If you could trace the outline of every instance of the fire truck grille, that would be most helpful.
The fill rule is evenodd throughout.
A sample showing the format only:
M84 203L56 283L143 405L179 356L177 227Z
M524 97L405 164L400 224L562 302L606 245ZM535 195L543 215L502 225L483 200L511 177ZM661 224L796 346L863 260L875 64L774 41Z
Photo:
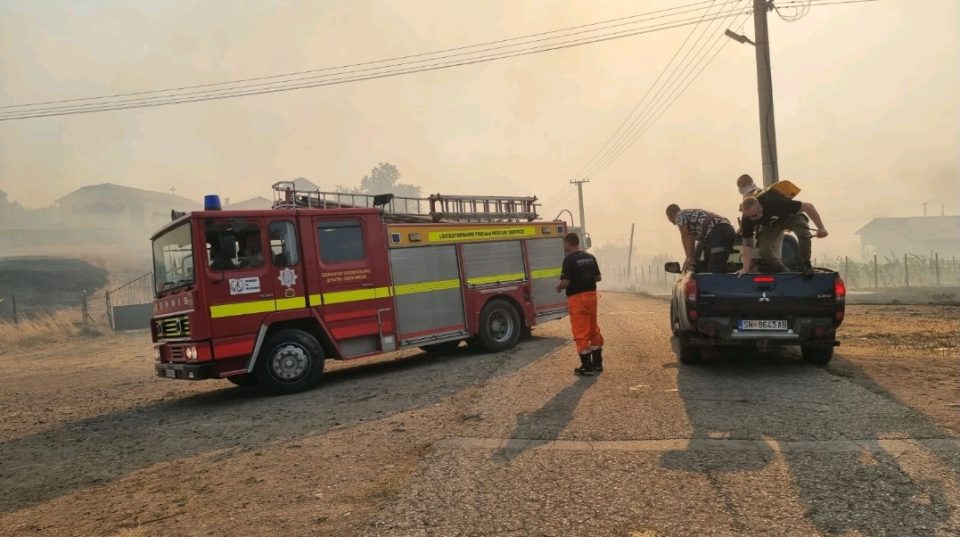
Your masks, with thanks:
M190 336L190 328L189 321L186 315L179 316L156 320L156 330L158 338L163 338L186 337Z

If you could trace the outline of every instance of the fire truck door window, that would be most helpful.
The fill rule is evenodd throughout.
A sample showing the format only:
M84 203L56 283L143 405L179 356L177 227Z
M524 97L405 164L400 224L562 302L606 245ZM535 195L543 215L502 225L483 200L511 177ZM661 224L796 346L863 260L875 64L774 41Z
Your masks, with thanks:
M257 225L238 219L233 219L229 221L208 221L205 227L205 235L209 265L212 270L226 270L255 268L263 265L263 255L260 231Z
M274 266L289 266L296 265L299 261L297 245L297 240L294 225L290 222L284 222L271 222L269 226L270 242L271 252Z
M360 222L352 220L344 221L329 221L318 224L318 236L321 258L324 263L336 263L361 260L365 258L365 250Z

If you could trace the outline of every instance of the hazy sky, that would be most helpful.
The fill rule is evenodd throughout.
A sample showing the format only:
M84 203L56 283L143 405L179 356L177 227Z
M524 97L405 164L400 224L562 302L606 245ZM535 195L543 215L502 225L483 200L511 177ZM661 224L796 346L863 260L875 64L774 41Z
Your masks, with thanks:
M405 182L419 184L425 192L536 195L549 202L542 214L551 219L562 207L576 211L575 191L566 185L622 123L690 31L689 27L494 62L338 86L167 107L0 122L0 189L27 207L41 207L83 185L108 182L178 193L196 199L213 192L237 201L268 192L273 181L304 176L329 189L338 184L355 184L381 160L397 164ZM426 52L594 22L689 3L694 0L588 1L256 1L8 0L0 4L0 105L148 90L291 72ZM855 253L858 244L853 232L874 216L920 216L924 200L930 213L960 214L960 2L953 0L884 0L847 5L813 6L806 18L791 23L769 15L780 176L802 186L801 200L813 202L821 212L832 237L815 243L815 253ZM734 219L738 200L733 181L744 171L761 178L754 48L730 41L688 90L628 151L585 186L587 225L597 244L626 241L631 223L637 223L637 245L652 252L679 251L679 239L662 214L667 203L710 209ZM752 22L741 31L752 38Z

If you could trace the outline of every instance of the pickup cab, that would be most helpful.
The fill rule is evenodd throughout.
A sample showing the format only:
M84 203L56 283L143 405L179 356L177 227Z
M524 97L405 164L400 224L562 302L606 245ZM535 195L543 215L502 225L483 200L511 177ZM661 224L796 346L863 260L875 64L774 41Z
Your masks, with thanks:
M706 265L703 255L699 256L694 268L683 273L673 288L670 312L670 322L681 364L695 363L702 358L704 348L720 346L753 346L764 352L779 346L800 346L804 361L824 366L832 359L834 348L839 345L835 335L844 318L846 287L839 274L832 270L816 268L812 274L801 273L797 246L795 237L785 235L782 249L784 263L790 268L790 272L749 274L738 277L734 272L741 267L739 245L735 246L725 273L703 273ZM681 268L678 262L668 262L664 267L667 272L681 274Z

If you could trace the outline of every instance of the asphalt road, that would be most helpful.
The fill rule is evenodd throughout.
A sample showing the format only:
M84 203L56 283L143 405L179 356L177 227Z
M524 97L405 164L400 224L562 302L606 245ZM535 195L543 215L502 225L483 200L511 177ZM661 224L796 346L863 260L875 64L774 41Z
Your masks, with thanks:
M838 364L823 368L802 364L796 351L767 355L734 353L694 366L680 366L671 348L665 300L606 292L601 300L601 325L606 338L605 373L592 377L575 377L576 358L566 320L549 322L511 352L478 355L463 349L443 358L412 351L354 363L329 363L323 384L315 390L286 397L263 397L220 381L193 383L153 378L149 337L141 333L49 344L0 353L0 535L100 535L122 537L273 535L452 536L616 536L621 537L728 536L960 536L960 420L928 417L861 371L839 351ZM933 369L920 360L901 364L919 386L948 386L956 368L945 368ZM853 349L861 361L867 347Z
M577 361L570 343L510 374L489 381L460 410L467 418L459 431L436 443L396 502L377 515L364 535L632 536L813 535L912 536L960 535L960 445L956 432L939 427L914 410L878 390L870 390L821 368L801 363L797 352L760 356L733 353L699 366L680 366L671 350L665 301L609 293L601 300L601 325L606 338L605 373L584 379L570 374ZM537 330L538 336L565 336L565 321Z

